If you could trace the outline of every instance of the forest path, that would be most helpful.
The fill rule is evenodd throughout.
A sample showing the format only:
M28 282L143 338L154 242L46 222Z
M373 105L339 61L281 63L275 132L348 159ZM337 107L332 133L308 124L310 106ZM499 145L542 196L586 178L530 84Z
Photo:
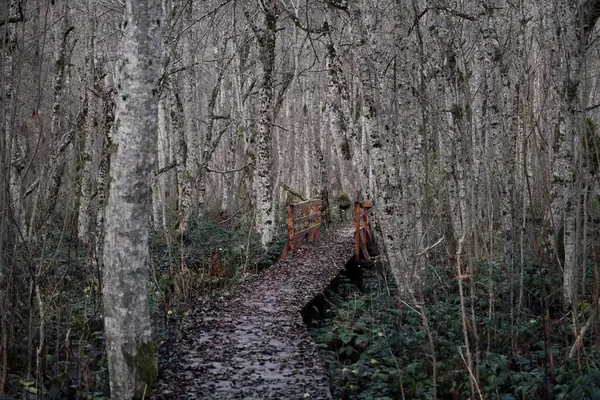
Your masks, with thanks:
M324 291L353 254L353 226L345 224L327 233L320 241L305 245L289 258L266 270L256 279L239 289L230 299L208 303L192 313L185 324L180 337L161 353L159 380L150 398L159 399L331 399L326 372L302 319L301 310L316 296Z

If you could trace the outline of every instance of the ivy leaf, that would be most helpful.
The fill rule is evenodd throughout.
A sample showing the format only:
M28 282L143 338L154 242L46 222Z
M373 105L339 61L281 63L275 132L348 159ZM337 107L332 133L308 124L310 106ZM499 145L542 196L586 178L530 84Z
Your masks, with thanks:
M421 364L417 362L418 363L412 363L406 366L406 371L410 374L415 374L417 367Z
M30 381L20 380L19 382L23 387L26 391L32 394L37 395L38 391L36 387L35 386L36 381Z
M356 337L354 343L357 345L365 344L365 345L369 343L369 338L365 335L360 335Z
M344 331L340 333L340 341L341 339L343 343L346 344L350 343L355 336L354 332L348 331Z

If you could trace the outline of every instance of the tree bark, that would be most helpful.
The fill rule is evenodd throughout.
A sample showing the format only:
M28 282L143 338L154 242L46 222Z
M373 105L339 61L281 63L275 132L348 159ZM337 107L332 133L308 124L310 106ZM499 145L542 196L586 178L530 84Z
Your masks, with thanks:
M262 2L264 18L263 26L257 27L248 19L257 37L259 45L259 56L261 68L260 75L258 129L256 143L256 166L254 180L254 188L256 196L256 227L261 237L261 242L264 248L272 241L275 228L274 219L272 179L271 174L272 130L273 78L275 59L276 31L278 2L274 0L267 0Z
M18 231L24 227L24 211L22 202L21 181L22 160L18 150L16 134L14 127L16 108L15 76L18 70L15 55L17 48L17 25L20 7L22 6L18 0L10 0L5 22L8 22L5 33L3 50L0 54L3 58L0 80L0 87L3 91L0 112L0 168L0 395L5 393L9 366L8 361L8 346L9 334L8 330L9 312L9 293L10 289L8 269L4 267L8 261L8 254L9 232L13 231L18 239ZM9 229L9 215L11 215L17 229Z
M580 135L583 124L582 103L579 97L579 88L582 77L582 71L588 37L599 16L600 1L592 0L573 2L565 0L556 3L555 18L557 31L560 54L553 62L552 69L555 90L559 99L559 110L558 129L555 135L554 142L551 212L554 229L556 253L560 254L558 237L562 229L562 241L564 248L564 256L563 297L565 305L575 304L578 290L577 253L577 232L580 197L576 189L578 184L577 167L580 154Z
M17 28L16 23L9 23L6 29L6 40L8 45L4 47L4 68L2 81L5 98L3 102L4 104L4 114L3 127L7 150L10 155L9 184L9 189L11 205L10 209L18 229L22 234L26 234L25 227L25 211L23 203L22 182L22 171L25 167L24 159L24 155L21 149L19 138L14 128L16 109L15 86L17 70L16 69L15 51L17 50ZM8 14L9 20L17 17L20 1L18 0L10 0Z
M159 0L126 0L125 7L123 57L118 66L119 89L116 101L114 152L111 157L109 200L106 212L106 223L103 284L106 344L110 377L111 397L115 399L143 398L150 391L157 377L156 350L152 342L147 292L149 260L150 188L152 171L155 163L158 96L158 83L161 65L161 6Z
M85 123L81 140L83 143L83 150L81 156L81 165L80 186L78 220L78 228L77 232L79 240L87 250L90 246L93 227L91 223L93 216L91 200L92 196L92 189L93 175L92 164L97 122L96 104L97 98L92 92L97 86L97 79L95 57L95 37L96 31L95 2L92 0L88 0L88 12L91 14L87 22L88 26L87 39L87 50L85 56L85 74L84 113Z
M59 45L56 51L54 65L53 90L53 103L50 132L52 146L49 159L42 169L29 226L28 237L33 238L37 231L45 226L49 221L58 202L59 191L62 181L66 159L66 149L69 145L77 128L65 130L62 123L67 74L67 69L69 61L68 46L68 38L73 29L70 22L70 13L69 2L65 1L61 12L55 12L62 20L56 34ZM80 111L78 121L82 115ZM76 124L80 125L81 121Z

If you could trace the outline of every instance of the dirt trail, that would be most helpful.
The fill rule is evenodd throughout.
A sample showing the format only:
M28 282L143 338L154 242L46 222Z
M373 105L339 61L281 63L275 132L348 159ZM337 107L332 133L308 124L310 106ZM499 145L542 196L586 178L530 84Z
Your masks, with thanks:
M238 290L230 300L206 304L190 316L179 339L161 351L159 379L151 398L160 399L331 399L325 368L320 361L315 345L311 342L301 315L301 309L326 288L352 255L353 233L351 226L343 226L315 243L305 246L288 260L270 268L256 280Z

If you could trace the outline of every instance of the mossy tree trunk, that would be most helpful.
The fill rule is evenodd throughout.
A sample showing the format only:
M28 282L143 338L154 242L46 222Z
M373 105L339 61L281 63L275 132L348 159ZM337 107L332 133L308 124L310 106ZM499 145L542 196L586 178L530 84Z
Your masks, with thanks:
M271 171L272 167L271 163L272 157L273 85L275 62L275 53L278 6L278 1L274 0L261 2L262 6L263 22L262 26L255 26L247 13L248 20L257 38L259 46L259 56L261 68L260 76L258 129L256 143L256 164L254 181L256 216L256 227L261 237L262 246L266 246L272 240L275 229L274 219L273 194Z
M77 233L79 241L86 251L86 265L90 265L89 258L93 252L93 224L94 210L92 202L93 194L94 172L93 156L96 140L98 122L97 105L98 98L95 94L99 86L95 58L96 60L95 48L96 20L95 16L96 8L94 0L88 0L87 7L90 15L87 21L87 50L85 56L85 74L84 83L85 87L84 100L84 112L85 124L80 137L80 147L82 151L78 156L81 170L80 174L78 214L78 226Z
M110 162L110 185L106 219L103 284L106 344L110 377L111 398L116 399L142 398L149 393L156 379L157 370L154 347L152 343L147 291L149 260L149 249L148 244L151 212L150 201L151 176L156 156L156 143L161 47L161 6L159 0L126 0L125 5L123 52L118 68L119 89L117 93L113 151Z

